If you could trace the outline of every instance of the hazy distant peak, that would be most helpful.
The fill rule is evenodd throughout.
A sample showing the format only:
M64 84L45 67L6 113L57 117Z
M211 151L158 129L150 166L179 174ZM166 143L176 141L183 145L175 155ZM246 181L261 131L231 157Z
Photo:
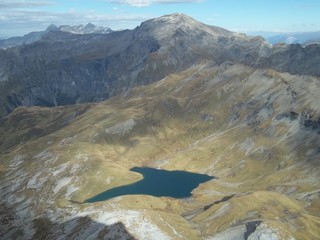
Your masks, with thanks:
M86 29L95 28L96 26L90 22L84 27Z
M47 31L56 31L60 29L56 26L57 25L52 24L48 26L46 30Z
M81 24L76 26L72 26L66 25L61 26L58 28L62 31L71 33L76 34L90 34L94 33L105 34L112 32L112 31L110 28L106 27L97 26L91 23L89 23L85 25L85 26Z
M110 28L106 27L96 26L91 23L86 24L85 26L81 24L76 26L62 25L58 27L56 25L52 24L47 27L45 31L32 32L20 37L14 37L6 39L0 40L0 49L2 48L6 48L24 44L28 44L39 40L46 36L46 37L51 36L53 35L49 33L55 32L55 34L60 31L75 34L107 34L113 31Z
M319 43L320 41L320 31L316 32L308 32L288 33L280 33L276 35L269 37L267 37L267 39L270 43L275 44L279 43L294 44L298 43L300 44Z

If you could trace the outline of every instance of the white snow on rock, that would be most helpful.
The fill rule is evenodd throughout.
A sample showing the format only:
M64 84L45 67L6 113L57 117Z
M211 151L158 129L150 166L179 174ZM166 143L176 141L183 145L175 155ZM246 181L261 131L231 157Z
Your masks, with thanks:
M54 194L55 194L60 191L60 190L71 182L72 178L73 177L65 177L67 178L63 178L59 180L58 181L56 185L53 190Z
M97 210L96 208L92 207L87 208L84 212L79 213L74 217L82 217L86 216L91 218L91 219L104 225L112 226L120 222L123 224L131 235L138 239L151 240L170 240L171 238L158 227L152 221L148 216L141 211L129 210L122 209L114 206L110 208L108 207L108 210L102 209Z
M25 159L26 157L23 155L16 155L11 161L11 163L9 167L11 168L15 168L19 166Z
M68 163L64 163L66 164L62 164L53 169L53 173L52 171L53 176L57 176L56 175L61 173L65 171L68 166Z
M132 130L134 126L136 123L134 119L130 119L126 121L115 125L106 129L105 130L106 134L110 134L114 135L118 134L119 135L123 135L127 133Z
M246 226L244 225L241 225L234 227L226 230L226 231L219 233L212 237L206 238L206 240L244 240L244 234L246 231Z
M108 176L105 181L108 185L111 184L112 181L114 177L112 176Z
M266 224L265 223L261 223L252 234L249 235L247 239L250 240L278 240L282 239L281 235L279 234L278 230L270 227ZM294 238L292 237L288 240L294 240Z
M44 178L40 178L40 176L42 173L43 172L39 172L37 173L28 181L27 185L27 189L37 189L41 187L43 183L48 179Z
M78 187L73 186L75 185L69 185L66 191L65 197L68 198L76 191L80 188Z
M80 160L87 161L89 158L88 154L79 152L75 155L75 159L78 160Z

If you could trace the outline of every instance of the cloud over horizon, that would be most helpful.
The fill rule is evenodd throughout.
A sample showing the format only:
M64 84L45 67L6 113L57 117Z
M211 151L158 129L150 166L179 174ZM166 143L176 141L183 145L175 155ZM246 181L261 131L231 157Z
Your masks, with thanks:
M60 25L73 25L86 24L91 21L94 25L109 27L114 30L134 28L145 20L176 12L180 12L188 15L204 23L221 27L231 30L254 31L258 29L262 31L270 31L275 29L280 32L319 31L320 27L319 20L319 0L307 0L302 3L298 0L293 0L291 5L277 1L279 7L275 9L273 5L263 1L248 0L252 4L244 4L240 1L234 0L231 9L229 1L205 0L89 0L0 0L0 38L4 38L23 35L33 31L41 31L51 24Z
M54 2L46 1L14 1L2 0L2 2L0 2L0 10L9 9L14 9L29 8L38 7L51 6L56 4Z
M154 4L170 4L195 3L202 2L205 0L109 0L109 2L114 3L120 4L133 6L138 7L145 7Z
M100 26L110 27L114 30L129 28L132 28L138 25L142 22L155 16L147 13L119 12L108 12L104 13L100 11L93 9L82 10L70 8L71 9L56 8L61 6L61 1L57 0L17 0L13 1L7 0L0 0L0 38L5 38L15 36L21 36L32 31L41 31L51 24L60 25L73 25L86 24L90 22ZM51 6L56 9L51 10Z
M150 15L142 14L114 14L116 15L98 13L94 10L82 11L77 11L70 9L70 11L58 12L54 12L38 10L28 10L2 11L0 10L0 38L15 36L21 36L32 31L41 31L46 29L50 24L61 25L73 25L86 24L90 22L96 24L94 25L109 27L114 30L129 28L126 26L130 26L134 27L138 25L142 22L150 18Z

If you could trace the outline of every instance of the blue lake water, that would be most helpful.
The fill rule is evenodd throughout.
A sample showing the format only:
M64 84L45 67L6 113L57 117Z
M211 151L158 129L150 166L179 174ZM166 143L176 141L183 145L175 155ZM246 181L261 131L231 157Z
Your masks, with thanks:
M189 172L183 171L169 171L156 169L152 168L142 167L135 167L129 170L137 172L143 175L143 179L137 182L127 185L117 187L110 189L95 196L85 201L87 203L91 203L95 202L104 201L116 197L124 195L139 195L141 194L154 196L159 197L164 197L183 198L190 197L192 190L199 186L202 183L210 180L214 178L214 177L208 175Z

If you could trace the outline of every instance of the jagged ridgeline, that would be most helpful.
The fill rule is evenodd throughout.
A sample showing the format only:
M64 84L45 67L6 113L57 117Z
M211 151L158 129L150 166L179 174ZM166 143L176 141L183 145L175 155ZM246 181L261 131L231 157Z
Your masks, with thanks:
M259 37L250 37L223 29L203 24L183 14L173 14L144 22L134 30L117 31L106 34L95 33L92 29L98 28L91 24L74 28L66 26L57 27L52 26L42 33L40 40L0 51L0 117L6 115L19 106L59 106L87 102L100 101L131 89L137 86L157 81L171 73L184 70L195 64L207 61L212 61L218 64L229 61L255 67L271 68L281 72L288 72L294 74L320 76L320 46L315 44L304 47L297 45L281 45L271 46L263 39ZM71 34L80 30L84 33L90 30L90 34Z
M173 14L144 22L137 29L103 34L87 34L77 35L57 30L48 32L38 41L0 51L1 106L0 137L0 238L7 239L197 239L274 239L319 239L320 233L320 119L319 45L270 45L259 37L250 37L200 23L185 15ZM140 169L147 169L149 173L167 171L171 174L182 171L206 177L199 185L192 181L192 189L182 196L160 194L157 190L177 182L182 184L186 180L152 181L151 187L145 192L144 184L151 184ZM101 193L111 194L101 200ZM138 185L139 191L131 191Z

